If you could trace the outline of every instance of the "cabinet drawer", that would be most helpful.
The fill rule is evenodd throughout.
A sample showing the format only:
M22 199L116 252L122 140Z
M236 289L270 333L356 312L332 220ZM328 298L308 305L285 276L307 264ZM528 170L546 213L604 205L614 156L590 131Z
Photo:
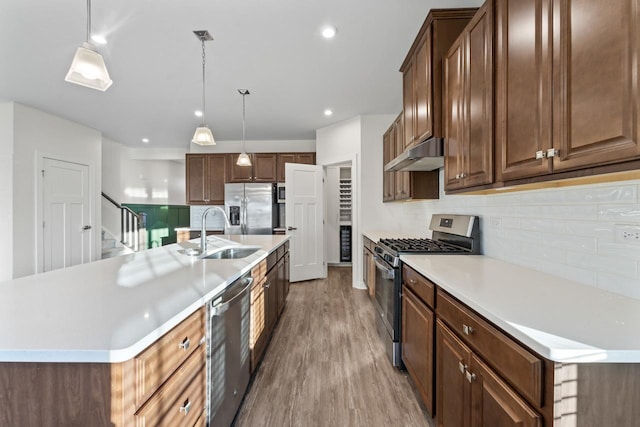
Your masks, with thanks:
M285 247L286 246L282 245L278 247L276 251L277 253L277 258L278 260L284 256L285 251Z
M200 346L194 353L175 373L148 401L135 416L136 426L187 426L192 427L205 412L206 386L206 359L204 346Z
M277 250L272 252L267 256L266 263L266 271L267 273L276 265L278 258Z
M402 274L402 278L403 284L409 288L427 305L432 308L434 307L435 291L435 285L430 281L418 273L410 267L406 265L403 265Z
M201 308L134 358L134 366L136 382L135 407L139 408L158 388L199 346L201 340L204 336L206 328L205 309Z
M501 332L467 308L442 291L438 291L437 295L436 308L437 315L447 323L457 335L461 337L473 350L479 354L515 388L539 408L542 404L543 380L543 361L526 350L508 336Z

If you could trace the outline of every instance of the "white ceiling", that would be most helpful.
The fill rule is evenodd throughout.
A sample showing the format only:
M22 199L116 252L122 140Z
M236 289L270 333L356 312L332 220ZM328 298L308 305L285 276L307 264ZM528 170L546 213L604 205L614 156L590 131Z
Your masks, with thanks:
M107 34L108 45L97 47L105 58L114 85L105 93L66 83L64 78L76 48L84 41L86 28L86 0L1 0L0 5L0 99L20 102L100 130L108 137L130 146L144 146L140 139L147 136L154 147L187 147L199 120L193 114L201 105L201 44L192 31L207 29L215 39L207 44L206 119L217 140L237 140L242 138L242 98L236 89L247 88L252 92L246 99L246 136L248 140L288 140L315 139L315 129L362 114L397 114L401 109L401 75L397 70L430 8L480 6L481 0L104 0L92 0L92 32ZM320 30L326 23L338 27L337 37L328 41L321 37ZM335 114L328 118L322 114L327 107Z

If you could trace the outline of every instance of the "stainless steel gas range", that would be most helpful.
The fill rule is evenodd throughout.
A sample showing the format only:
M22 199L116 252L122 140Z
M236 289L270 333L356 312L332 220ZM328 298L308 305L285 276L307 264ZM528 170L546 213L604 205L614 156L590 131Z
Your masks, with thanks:
M401 356L401 308L402 268L400 256L404 254L480 254L479 221L478 216L460 215L434 214L431 219L429 228L432 232L432 239L382 239L376 244L374 261L376 265L375 284L375 305L377 310L376 323L378 333L384 342L388 354L394 366L399 368L403 367Z

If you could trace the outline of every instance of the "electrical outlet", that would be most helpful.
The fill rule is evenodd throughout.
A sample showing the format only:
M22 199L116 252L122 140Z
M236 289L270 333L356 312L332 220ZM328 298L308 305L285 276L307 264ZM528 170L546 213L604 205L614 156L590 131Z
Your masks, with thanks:
M640 225L616 224L615 227L616 241L623 243L630 244L636 244L640 245Z

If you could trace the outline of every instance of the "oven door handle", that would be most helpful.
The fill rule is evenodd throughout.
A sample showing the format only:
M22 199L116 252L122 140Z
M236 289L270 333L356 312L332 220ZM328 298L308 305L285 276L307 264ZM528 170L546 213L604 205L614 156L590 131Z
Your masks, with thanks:
M395 270L392 268L390 268L378 261L381 258L377 256L374 256L374 261L377 269L381 271L383 279L385 279L394 280L395 276Z

